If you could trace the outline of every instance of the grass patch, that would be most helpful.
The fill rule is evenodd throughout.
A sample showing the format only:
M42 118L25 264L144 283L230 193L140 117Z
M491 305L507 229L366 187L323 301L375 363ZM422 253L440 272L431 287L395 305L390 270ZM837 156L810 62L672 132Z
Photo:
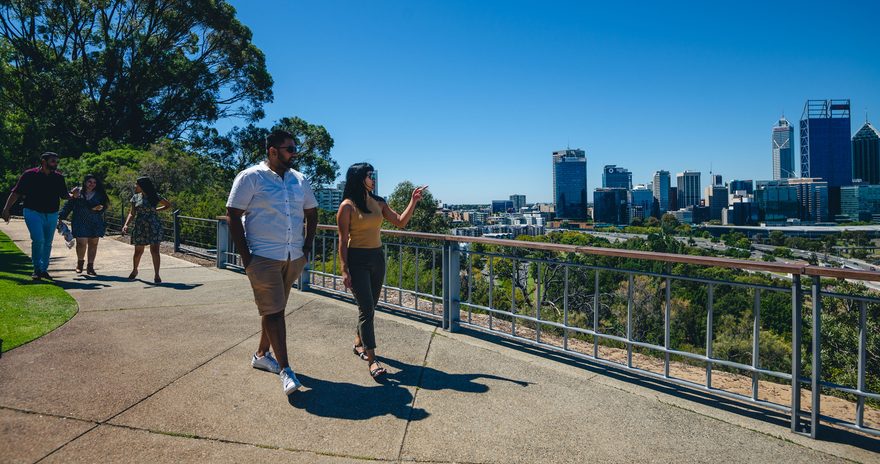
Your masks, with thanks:
M19 250L8 236L0 232L0 337L3 341L1 349L5 352L35 339L57 328L76 314L78 307L76 301L62 289L51 283L31 281L30 276L32 270L31 259Z

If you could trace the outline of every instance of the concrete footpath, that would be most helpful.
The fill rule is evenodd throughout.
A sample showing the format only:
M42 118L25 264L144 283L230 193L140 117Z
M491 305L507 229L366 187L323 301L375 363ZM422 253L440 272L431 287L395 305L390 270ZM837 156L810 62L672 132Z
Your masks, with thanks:
M203 267L163 254L162 285L153 285L150 256L143 256L139 281L127 281L133 247L109 238L100 242L96 278L74 274L75 254L56 239L50 272L79 303L79 312L69 322L39 339L4 354L0 361L0 462L287 462L353 463L368 460L403 462L531 463L536 462L648 462L799 463L880 462L880 441L826 428L825 440L813 440L788 432L786 417L737 403L652 382L473 333L445 333L430 321L386 313L376 315L380 354L389 370L386 383L378 384L369 377L366 365L350 352L357 314L352 303L314 293L292 292L287 311L290 359L305 388L287 398L276 375L252 369L249 362L259 337L259 321L248 282L244 274ZM27 254L30 248L23 220L0 226Z

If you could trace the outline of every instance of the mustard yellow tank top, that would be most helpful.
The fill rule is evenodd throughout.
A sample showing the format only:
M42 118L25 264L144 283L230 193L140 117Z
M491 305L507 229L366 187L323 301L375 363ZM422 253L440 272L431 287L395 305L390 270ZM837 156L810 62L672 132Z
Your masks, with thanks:
M382 206L378 201L368 196L366 203L370 213L366 214L361 211L355 206L350 217L349 236L348 248L378 248L382 246L380 234L380 229L383 221Z

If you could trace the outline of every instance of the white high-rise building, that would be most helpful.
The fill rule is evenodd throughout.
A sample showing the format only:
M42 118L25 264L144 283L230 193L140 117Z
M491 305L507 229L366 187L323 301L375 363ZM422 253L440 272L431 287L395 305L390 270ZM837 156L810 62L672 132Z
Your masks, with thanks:
M658 201L660 214L674 208L669 205L670 174L669 171L661 170L654 173L652 185L653 197Z
M795 153L792 145L794 137L793 126L782 116L775 127L773 127L771 140L772 146L772 158L773 180L797 177L794 171L795 167Z

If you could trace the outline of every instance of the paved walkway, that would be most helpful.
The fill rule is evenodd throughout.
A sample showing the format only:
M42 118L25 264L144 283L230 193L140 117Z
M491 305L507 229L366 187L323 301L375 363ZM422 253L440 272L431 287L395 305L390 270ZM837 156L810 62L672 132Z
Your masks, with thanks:
M50 271L79 303L79 312L71 321L44 337L4 354L0 361L0 462L259 462L280 461L342 463L365 461L502 463L563 462L758 462L781 463L879 462L878 441L832 430L822 442L789 433L784 417L755 412L748 406L637 379L578 362L560 360L554 355L469 334L448 334L423 321L382 313L377 316L377 332L389 372L387 385L376 384L368 375L366 364L350 354L356 311L351 303L315 294L294 292L287 307L291 362L306 388L289 398L282 394L277 376L250 368L249 360L258 340L258 318L245 275L202 267L163 254L163 285L127 281L132 248L126 244L105 238L99 251L98 278L74 275L75 254L56 241ZM22 220L0 226L26 252L30 247ZM144 256L140 276L151 278L150 257Z

